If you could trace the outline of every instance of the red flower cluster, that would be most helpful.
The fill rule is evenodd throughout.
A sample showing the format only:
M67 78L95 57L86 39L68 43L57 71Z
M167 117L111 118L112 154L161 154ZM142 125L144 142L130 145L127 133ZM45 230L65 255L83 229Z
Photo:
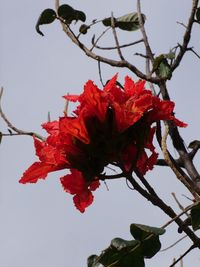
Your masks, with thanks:
M152 143L155 129L152 125L155 121L166 120L173 121L175 125L183 127L187 125L176 119L173 115L174 103L170 101L163 101L144 88L144 81L133 82L128 76L125 79L124 89L120 88L117 84L117 74L109 81L102 91L89 80L84 87L84 91L80 96L68 95L63 97L69 101L77 102L81 103L74 112L74 116L67 116L61 117L58 121L48 122L42 125L49 135L45 141L40 141L34 137L34 142L37 156L39 157L39 161L32 164L25 172L20 180L20 183L36 183L39 178L44 179L49 172L65 169L70 169L71 173L61 178L61 183L65 191L73 195L74 205L83 213L86 207L92 203L93 199L92 191L96 190L99 186L99 180L103 173L106 166L112 163L119 166L123 171L136 171L143 176L147 171L152 169L157 159L157 154Z

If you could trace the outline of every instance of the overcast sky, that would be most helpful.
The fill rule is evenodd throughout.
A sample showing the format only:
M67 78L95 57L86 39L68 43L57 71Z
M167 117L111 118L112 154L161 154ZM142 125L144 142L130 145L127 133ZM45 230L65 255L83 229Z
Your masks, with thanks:
M102 183L101 188L94 192L95 202L82 214L74 208L71 195L65 194L58 180L66 171L49 174L47 179L32 185L24 185L17 183L22 174L35 159L32 137L4 137L1 145L0 164L1 173L0 186L0 267L84 267L88 256L92 254L98 254L109 245L110 240L115 237L130 238L129 227L131 223L141 223L159 227L165 223L168 219L158 208L153 208L135 192L129 189L124 181L113 181L107 183L109 189ZM0 85L4 87L3 108L9 119L19 128L45 134L39 125L47 120L47 114L50 110L52 120L62 115L64 104L62 96L68 93L80 93L85 82L90 79L100 86L97 64L94 60L87 58L65 35L57 21L54 24L40 27L46 36L42 37L34 30L37 19L42 11L47 8L54 8L54 0L33 1L29 0L9 1L1 1L0 12ZM185 23L190 9L191 1L187 0L172 0L168 1L160 0L143 0L143 12L147 17L146 26L152 48L156 55L167 52L180 41L185 27L177 25L177 21ZM190 125L185 129L180 130L187 144L191 141L199 138L200 131L199 116L199 101L200 97L199 78L200 62L198 58L188 53L173 78L168 84L171 97L176 103L176 116ZM70 4L75 8L82 10L87 14L88 22L95 18L99 19L109 16L112 10L117 17L136 10L136 0L120 0L104 1L80 0L63 2ZM191 204L182 194L190 195L178 183L170 170L155 167L153 171L147 174L147 179L153 184L160 195L179 212L170 192L176 192L181 202L185 205ZM167 267L172 263L173 257L177 257L189 247L190 241L184 239L176 248L163 253L159 253L151 260L146 261L146 267ZM128 71L102 65L102 75L105 82L118 71L121 83L126 74L136 77ZM168 227L166 235L162 236L163 248L171 244L179 238L175 227ZM135 52L141 52L143 48L139 45L125 51L125 54L131 62L141 67L143 60L135 56ZM195 267L200 266L200 256L194 251L184 259L184 267ZM140 39L140 34L133 32L129 33L119 32L119 37L122 44ZM199 26L195 25L191 44L200 54L199 36L200 30ZM108 46L114 44L113 37L108 35L100 44ZM1 131L7 132L7 126L0 120ZM117 59L117 54L109 52L107 56ZM89 43L90 34L82 39ZM106 29L102 26L97 28L97 32ZM200 157L198 155L195 162L199 164ZM78 29L79 24L73 28Z

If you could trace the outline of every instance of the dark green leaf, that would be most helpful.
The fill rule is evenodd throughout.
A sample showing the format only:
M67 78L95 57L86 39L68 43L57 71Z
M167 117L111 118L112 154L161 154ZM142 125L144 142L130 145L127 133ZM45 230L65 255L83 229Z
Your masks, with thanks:
M188 147L188 148L193 149L199 147L200 147L200 141L199 140L195 140L191 142L190 143Z
M118 267L143 267L145 266L144 262L144 258L142 252L141 247L137 247L139 248L132 250L134 251L131 251L124 257L120 260L119 265L116 266Z
M76 21L81 20L83 22L85 22L86 18L86 16L84 12L77 10L75 10L75 19Z
M198 204L194 206L191 210L191 214L192 226L194 230L196 230L200 228L200 203L198 203Z
M157 236L165 233L165 229L161 228L153 227L147 225L139 224L131 224L130 227L130 231L133 237L137 240L143 241L149 234L153 234Z
M79 29L79 32L83 34L87 34L87 32L90 27L91 26L85 25L87 24L82 24Z
M86 16L84 12L77 10L76 10L70 6L66 4L59 6L58 11L58 15L63 19L66 24L72 24L70 23L74 20L76 21L80 20L84 22L85 22L86 18Z
M153 257L160 249L161 248L161 244L159 240L159 235L161 235L165 233L165 229L161 228L153 227L145 225L137 224L131 224L130 229L130 231L133 236L136 240L140 240L141 242L142 254L143 252L144 257L149 258Z
M136 12L132 13L130 13L125 15L118 18L114 18L114 23L116 28L117 27L123 30L130 31L135 31L139 29L140 29L140 25L138 15L138 13ZM106 18L101 22L105 25L103 26L111 26L111 17L107 18ZM144 14L142 14L143 23L144 23L146 18Z
M139 244L140 242L137 240L125 240L121 238L116 238L112 240L111 243L111 247L113 247L117 249L117 250L121 250L125 248L132 247L132 248Z
M56 18L56 14L54 10L52 9L45 9L41 14L39 18L35 27L37 32L41 35L44 36L44 35L40 30L40 25L47 24L49 24L53 22Z
M200 22L200 7L198 7L196 11L196 19L199 24Z
M104 267L105 265L105 267L110 265L115 262L119 263L119 262L123 255L122 256L122 251L121 253L115 249L109 247L108 249L104 250L100 256L99 255L98 262L101 263ZM116 266L118 266L117 264Z
M130 241L119 238L116 238L111 241L111 245L105 250L103 252L99 257L98 261L105 266L105 267L110 265L111 264L115 263L115 266L120 267L139 266L143 267L143 265L139 264L142 260L143 263L143 257L141 253L140 252L140 242L136 240L130 240ZM133 262L137 262L138 265L133 265Z
M100 265L97 261L98 257L97 255L92 255L88 257L87 262L87 267L98 267Z
M74 17L75 10L70 6L66 4L59 6L58 10L57 13L58 11L58 16L62 18L65 22L66 24L70 24L72 21Z
M170 79L172 74L171 75L171 70L170 66L167 61L168 60L164 59L163 60L160 64L158 68L159 76L162 78Z
M161 244L159 238L159 236L154 236L156 235L152 236L148 238L147 238L143 241L141 245L143 254L145 258L152 258L161 248Z

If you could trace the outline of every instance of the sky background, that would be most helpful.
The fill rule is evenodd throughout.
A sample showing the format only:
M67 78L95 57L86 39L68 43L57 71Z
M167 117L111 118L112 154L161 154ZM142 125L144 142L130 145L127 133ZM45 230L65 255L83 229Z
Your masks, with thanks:
M59 177L63 176L66 171L62 171L50 174L47 179L32 185L24 185L17 183L23 173L36 159L32 138L27 136L3 138L0 154L0 266L7 267L85 267L87 257L92 254L98 254L109 245L111 239L118 237L130 240L129 225L133 223L141 223L160 227L169 219L158 209L153 207L135 192L129 189L124 180L107 182L109 192L104 184L94 193L95 199L93 204L82 214L73 206L72 197L64 192L59 182ZM68 39L57 21L50 25L40 27L46 36L42 37L33 29L41 12L47 8L54 8L54 0L33 1L27 0L12 1L6 0L0 2L0 85L4 87L3 108L5 113L15 126L25 130L45 134L40 125L47 120L47 113L50 112L52 120L62 115L64 104L62 96L68 93L80 93L86 81L91 78L100 87L97 63L93 60L88 58ZM157 55L167 52L182 40L184 29L177 21L186 23L192 1L186 0L179 1L149 0L142 1L143 13L147 15L146 27L153 52ZM172 98L176 103L176 116L190 125L185 129L180 129L186 143L199 138L200 131L199 116L199 101L200 97L199 80L200 60L189 52L185 57L180 67L168 83L169 92ZM129 13L136 10L136 1L117 0L107 1L78 0L64 2L86 13L88 22L95 18L100 19L110 16L112 10L116 17ZM190 195L182 186L178 184L172 172L166 168L155 167L153 171L147 174L147 179L156 189L159 194L179 213L177 206L172 197L170 192L176 192L177 196L184 205L192 204L182 194ZM152 260L146 260L146 267L167 267L172 263L173 257L177 257L189 247L190 241L185 239L174 248L164 253L158 253ZM118 71L119 81L123 83L124 76L128 74L137 79L133 74L126 70L114 68L102 64L102 74L104 82L109 79ZM142 69L144 60L136 56L134 52L143 52L142 46L138 45L124 51L128 60ZM175 227L169 226L166 234L162 236L163 248L173 243L183 235L178 235ZM200 254L193 250L184 260L184 267L195 267L200 266ZM140 39L140 33L118 31L119 39L122 44ZM191 44L200 54L199 34L200 30L199 25L195 25L192 37ZM103 25L99 25L81 40L89 44L93 33L99 33L105 29ZM108 34L99 43L106 46L114 45L113 36ZM116 52L103 52L108 57L118 59ZM6 125L0 120L1 131L5 133L7 129ZM80 23L73 27L77 33ZM195 159L198 168L200 156ZM172 148L172 154L177 154Z

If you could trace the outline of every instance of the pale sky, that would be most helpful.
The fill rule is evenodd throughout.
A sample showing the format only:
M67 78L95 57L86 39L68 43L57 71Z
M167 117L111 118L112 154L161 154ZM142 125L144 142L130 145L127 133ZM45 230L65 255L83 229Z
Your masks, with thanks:
M109 192L103 182L100 188L94 192L94 202L82 215L73 205L72 196L65 193L60 185L59 178L68 171L62 171L50 174L45 181L40 181L36 184L30 185L24 185L17 183L22 174L36 159L32 138L27 136L19 137L4 137L1 145L0 164L1 171L0 188L0 267L80 267L86 266L87 257L93 254L100 254L102 250L109 246L111 239L119 237L130 240L129 225L133 223L141 223L159 227L163 225L168 219L159 209L153 207L135 192L129 189L124 180L113 181L107 182ZM53 24L40 27L46 36L42 37L35 31L35 24L41 12L47 8L54 8L54 0L33 1L27 0L18 1L1 1L0 18L0 86L4 86L3 108L9 119L19 128L29 131L34 131L44 135L40 125L47 120L47 114L50 110L52 120L62 115L64 104L62 96L68 93L80 93L85 82L90 79L100 86L97 64L94 60L87 58L65 35L57 21ZM173 47L182 40L183 27L177 24L177 21L186 23L189 10L192 1L186 0L179 1L175 0L166 1L162 0L143 0L143 13L147 15L146 27L153 50L156 54L166 53ZM176 103L176 116L190 125L181 131L186 143L199 138L200 133L199 114L199 101L200 97L199 80L200 60L192 54L188 53L172 79L168 84L171 97ZM115 1L72 1L64 2L87 13L88 22L95 18L99 19L110 16L112 10L117 17L136 10L136 1L119 0ZM187 191L177 183L173 173L165 168L155 167L152 172L147 173L147 180L153 184L160 195L179 212L178 208L170 193L175 191L181 202L185 205L191 204L182 194L189 195ZM174 257L179 257L189 246L191 242L186 239L174 249L169 250L165 253L158 253L152 260L146 260L146 267L167 267L171 264ZM104 81L108 80L118 71L121 83L126 74L130 75L136 80L136 76L125 70L113 68L102 64L102 73ZM176 227L169 227L166 234L162 236L163 248L171 244L182 236L177 234ZM127 49L125 53L129 61L141 67L143 60L133 54L142 51L141 45L137 45L131 49ZM200 257L198 251L194 251L184 259L184 267L195 267L200 266ZM139 33L134 32L126 33L119 31L119 38L122 44L137 40L141 37ZM199 35L200 31L199 25L195 25L191 45L200 53ZM113 36L107 36L100 44L108 46L114 44ZM7 126L0 120L1 132L7 132ZM105 52L108 57L118 58L117 53ZM89 43L92 33L84 38ZM97 28L98 33L106 28L102 26ZM198 154L195 161L198 165L200 158Z

